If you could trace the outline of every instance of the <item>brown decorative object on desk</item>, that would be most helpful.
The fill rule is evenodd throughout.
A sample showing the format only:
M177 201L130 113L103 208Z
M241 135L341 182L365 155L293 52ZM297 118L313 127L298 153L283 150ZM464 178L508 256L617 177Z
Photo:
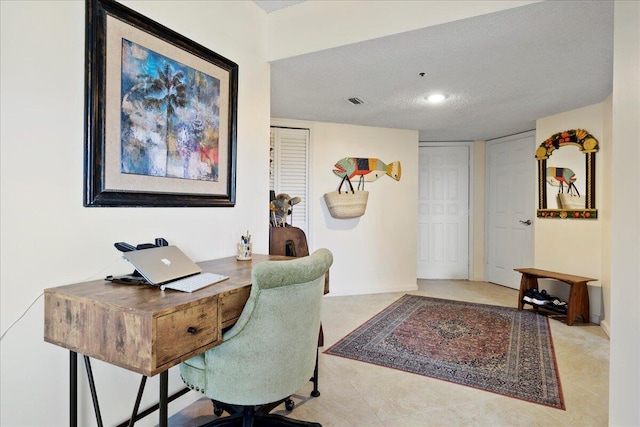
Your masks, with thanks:
M309 255L308 245L305 233L302 229L295 227L288 226L286 227L270 227L269 252L270 255L283 255L296 257L307 256ZM325 276L325 287L324 292L325 294L329 293L329 272L327 272Z

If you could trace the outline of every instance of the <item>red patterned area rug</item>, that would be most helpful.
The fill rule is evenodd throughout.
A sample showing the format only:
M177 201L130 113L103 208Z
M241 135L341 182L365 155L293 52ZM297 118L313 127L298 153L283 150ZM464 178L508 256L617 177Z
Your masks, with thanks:
M512 308L410 295L405 295L324 352L328 354L340 356L439 379L492 392L503 395L560 409L565 409L548 319L533 312Z

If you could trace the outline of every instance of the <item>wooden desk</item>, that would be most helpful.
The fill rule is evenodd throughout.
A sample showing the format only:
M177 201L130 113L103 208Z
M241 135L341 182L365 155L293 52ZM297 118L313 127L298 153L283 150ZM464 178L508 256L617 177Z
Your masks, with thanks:
M538 278L545 278L554 279L565 283L570 286L570 291L567 303L566 324L570 326L574 323L576 317L581 315L583 323L589 323L589 299L587 286L587 282L598 280L592 278L584 277L533 268L521 268L513 270L522 273L522 277L520 287L518 299L518 310L523 310L523 298L526 291L533 289L538 289Z
M254 254L252 260L239 261L232 257L198 263L204 270L229 276L228 280L191 293L170 290L162 291L155 287L117 284L103 280L87 282L45 289L45 341L69 349L71 353L70 394L71 415L70 425L75 426L77 422L77 364L74 360L78 353L110 363L147 376L161 374L160 399L160 426L166 426L167 410L168 369L219 344L222 338L222 329L235 324L249 295L251 287L251 270L256 264L269 260L285 260L284 256ZM94 395L94 408L98 417L97 400Z

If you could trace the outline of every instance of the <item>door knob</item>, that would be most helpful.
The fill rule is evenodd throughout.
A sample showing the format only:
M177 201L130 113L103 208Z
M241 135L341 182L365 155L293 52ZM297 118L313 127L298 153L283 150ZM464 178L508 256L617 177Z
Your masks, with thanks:
M531 220L525 220L527 221L519 220L520 223L524 225L527 225L528 226L532 224Z

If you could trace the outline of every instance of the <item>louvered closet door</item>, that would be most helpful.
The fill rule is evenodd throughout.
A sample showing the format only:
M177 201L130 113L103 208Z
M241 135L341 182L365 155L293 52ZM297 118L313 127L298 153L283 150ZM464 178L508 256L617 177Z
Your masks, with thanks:
M309 129L298 129L271 127L271 188L276 194L285 193L293 197L298 196L302 201L293 207L293 214L289 218L290 224L303 230L309 239L308 226L308 180L309 162L308 158L309 148Z

